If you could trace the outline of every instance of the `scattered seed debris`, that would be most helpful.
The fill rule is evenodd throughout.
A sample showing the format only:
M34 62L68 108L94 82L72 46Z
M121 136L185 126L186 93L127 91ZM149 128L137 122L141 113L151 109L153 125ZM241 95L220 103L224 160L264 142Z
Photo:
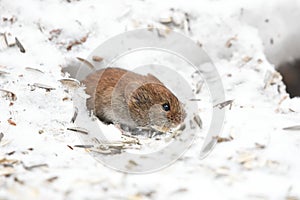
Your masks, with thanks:
M48 167L48 164L43 163L45 164L39 164L35 165L27 166L21 161L21 163L24 168L24 169L29 170L31 170L35 168L46 167Z
M5 22L10 22L12 24L16 22L17 21L17 17L16 16L13 16L9 17L2 17L2 21Z
M2 71L0 70L0 75L7 75L11 73L4 71Z
M246 64L247 63L253 59L252 57L246 56L243 58L243 60Z
M16 101L17 99L16 93L15 95L13 92L7 90L1 89L0 88L0 92L6 93L5 94L5 95L8 99L12 101Z
M257 62L259 64L263 63L263 60L262 59L258 59Z
M12 151L8 153L5 154L9 156L14 154L15 152L16 151Z
M15 41L17 46L20 50L21 53L25 53L26 52L25 49L18 39L19 38L15 37Z
M283 128L283 130L290 131L299 131L300 129L300 125L295 125L297 126L292 126Z
M81 133L87 135L89 133L88 130L85 129L80 127L70 127L72 128L67 128L67 130Z
M201 101L201 99L189 99L189 101Z
M273 72L269 70L266 73L264 81L265 85L264 84L264 89L265 89L271 85L273 85L277 82L275 82L276 79L281 80L282 77L279 72Z
M0 33L0 36L2 36L5 44L8 48L8 43L6 35L6 33Z
M203 44L199 41L197 41L197 45L200 47L203 47Z
M2 139L3 139L4 135L1 131L0 134L0 143Z
M278 103L278 105L281 105L283 101L285 101L288 97L288 95L285 95Z
M38 69L30 67L26 67L25 69L29 71L32 71L42 73L44 74L44 72Z
M71 123L74 123L78 115L78 108L77 107L73 108L75 109L73 116L71 120Z
M230 111L232 107L232 104L234 100L230 100L214 105L214 107L218 107L219 109L223 109L225 107L229 105L230 106L229 109Z
M81 148L91 148L95 146L93 145L74 145L74 147Z
M112 143L102 144L96 147L96 148L105 149L113 148L114 149L123 149L125 147L125 143L121 142L114 142Z
M46 179L47 182L51 183L59 178L57 177L59 176L56 176Z
M61 100L66 101L71 99L69 97L65 97Z
M122 142L129 144L140 144L140 142L138 138L134 136L127 134L123 132L122 133L122 139L124 139L124 141Z
M15 126L17 125L11 118L7 120L10 125Z
M121 150L119 149L113 149L115 150L107 149L103 149L100 147L96 147L94 148L89 148L88 150L91 152L103 154L108 154L106 155L111 154L117 154L121 153Z
M103 58L99 56L93 56L92 59L93 61L98 62L102 62L103 60Z
M197 83L195 87L195 94L199 94L201 91L203 87L204 83L204 81L200 80L202 81L197 82Z
M184 13L185 17L184 24L184 28L186 31L187 32L191 32L190 17L188 13L186 13L188 12Z
M21 180L16 177L14 177L14 181L22 185L24 185L24 181Z
M81 45L81 44L85 43L89 35L88 33L87 35L78 40L71 41L67 46L66 48L68 52L69 51L72 50L72 47L77 45Z
M73 149L73 147L69 145L66 146L71 149L72 151Z
M96 71L96 69L92 63L85 59L78 57L76 57L77 59L85 64L91 69L94 71Z
M54 29L49 32L49 33L51 36L47 39L50 41L51 41L56 38L58 38L62 31L62 29Z
M12 165L18 163L19 161L15 159L8 159L4 157L3 159L1 156L0 160L0 164L5 165Z
M195 114L193 118L193 119L196 123L201 130L203 125L201 118L200 117L200 116Z
M131 169L139 165L134 161L133 160L129 160L127 165L126 166L127 169Z
M237 36L235 36L230 38L229 38L226 43L225 45L228 49L229 48L232 46L232 41L236 41L237 40Z
M256 159L256 155L252 153L243 153L241 154L240 154L237 160L238 163L243 164L247 162L248 162L252 161Z
M129 160L128 162L129 164L134 166L138 166L138 164L133 160Z
M3 34L4 40L4 41L7 47L11 47L15 46L16 42L15 44L15 39L13 38L11 33L5 33Z
M80 83L77 79L69 78L66 78L58 80L65 86L69 88L76 88L80 87Z
M45 89L47 91L55 90L55 88L47 85L38 83L34 83L33 86L36 87L43 89Z
M218 144L219 143L232 141L234 138L231 136L227 137L229 138L216 136L215 139L217 139Z
M168 24L172 22L172 17L170 16L162 16L161 18L160 16L159 22L163 24Z
M255 147L259 149L265 149L266 147L266 145L257 143L255 143Z

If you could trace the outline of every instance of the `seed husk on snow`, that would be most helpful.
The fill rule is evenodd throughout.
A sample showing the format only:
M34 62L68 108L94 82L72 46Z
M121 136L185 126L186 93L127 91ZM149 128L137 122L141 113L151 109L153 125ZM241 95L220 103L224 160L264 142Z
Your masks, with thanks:
M69 78L66 78L58 80L65 86L69 88L76 88L80 87L80 83L77 79Z
M292 126L283 128L283 130L290 131L299 131L300 129L300 125L295 125L297 126Z
M55 90L55 88L51 86L39 83L34 83L33 86L36 87L43 89L47 90L45 91Z
M268 70L265 75L264 84L265 82L264 89L265 89L271 85L275 84L275 80L278 79L282 80L280 79L282 78L279 72L275 72Z
M160 16L159 22L163 24L168 24L172 22L172 17L170 16L162 16L161 18Z
M234 138L231 136L227 137L229 138L225 137L221 137L217 136L216 138L218 143L227 142L232 141Z
M25 53L26 52L25 49L21 43L18 39L19 38L15 37L15 41L17 46L20 50L20 52Z
M92 60L96 62L100 62L103 61L103 58L99 56L94 55L92 58Z
M202 121L199 115L194 115L193 119L196 123L200 129L202 129L202 125L203 125Z
M2 71L0 70L0 75L7 75L11 73L4 71Z
M11 118L7 120L10 125L15 126L16 126L16 124Z
M26 67L25 69L29 71L33 71L41 73L45 73L44 72L38 69L30 67Z
M189 99L189 101L201 101L201 99L197 99L191 98L193 99Z
M195 88L196 86L195 90L195 94L199 94L201 91L204 84L204 82L203 81L199 81L199 83L198 81L196 85Z
M58 176L56 176L46 179L46 181L51 183L52 182L58 179Z
M0 134L0 143L2 139L3 139L4 135L1 131Z
M5 93L5 95L8 99L12 101L16 101L17 99L16 93L15 95L13 92L3 89L0 89L0 93L1 92Z
M11 33L6 33L2 34L4 38L4 41L7 47L12 47L16 45L15 40L12 35Z
M29 170L31 170L35 168L44 167L48 167L48 164L42 163L44 164L39 164L35 165L27 166L22 162L21 163L24 168L24 169Z
M214 105L214 107L218 107L219 109L223 109L225 107L229 105L229 109L231 110L232 106L232 104L234 100L230 100Z
M235 36L230 38L229 38L226 43L225 45L228 49L229 48L232 46L232 41L236 41L237 40L237 36Z
M73 149L73 147L69 145L66 146L71 149L72 151Z
M78 108L77 107L73 108L75 109L73 116L71 120L71 123L74 123L77 117L78 113Z
M251 153L244 153L240 155L239 156L237 160L238 163L243 164L247 162L248 162L252 161L256 159L256 155Z
M74 145L74 147L81 148L91 148L95 146L93 145Z
M86 65L91 69L94 71L96 70L96 69L92 63L85 59L84 58L76 57L78 60L82 62Z
M89 133L88 130L85 129L80 127L69 127L71 128L67 128L67 130L77 132L84 134L88 135L87 134Z

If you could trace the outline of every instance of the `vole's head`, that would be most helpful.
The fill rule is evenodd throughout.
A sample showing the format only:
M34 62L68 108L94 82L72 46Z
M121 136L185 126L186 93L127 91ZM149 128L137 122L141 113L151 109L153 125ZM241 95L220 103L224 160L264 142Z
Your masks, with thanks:
M131 93L130 98L128 102L129 111L132 118L138 126L150 127L162 132L166 132L176 127L182 123L186 115L182 104L174 94L161 83L146 83L137 88Z

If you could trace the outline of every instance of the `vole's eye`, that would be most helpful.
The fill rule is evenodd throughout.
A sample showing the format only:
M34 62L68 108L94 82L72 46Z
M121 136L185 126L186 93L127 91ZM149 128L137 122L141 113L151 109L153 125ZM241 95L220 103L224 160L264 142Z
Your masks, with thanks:
M163 110L166 111L170 111L170 107L169 103L166 103L162 105Z

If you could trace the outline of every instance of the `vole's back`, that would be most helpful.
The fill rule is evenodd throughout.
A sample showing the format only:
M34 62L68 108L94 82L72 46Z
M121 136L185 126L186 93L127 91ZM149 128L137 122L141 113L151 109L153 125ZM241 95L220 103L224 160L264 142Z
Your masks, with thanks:
M114 123L121 120L128 125L134 125L130 119L130 115L128 112L128 106L127 102L130 91L128 93L128 88L135 84L140 85L148 81L154 82L162 84L158 79L151 75L144 76L139 74L122 69L118 68L106 68L95 72L86 77L86 79L82 82L86 87L86 93L91 97L87 101L87 108L94 111L95 115L102 121L108 123Z

